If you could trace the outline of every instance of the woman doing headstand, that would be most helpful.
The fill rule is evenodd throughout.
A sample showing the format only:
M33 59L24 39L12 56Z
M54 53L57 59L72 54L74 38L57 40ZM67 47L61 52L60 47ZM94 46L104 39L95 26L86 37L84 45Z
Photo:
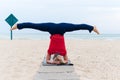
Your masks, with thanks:
M66 50L64 38L64 34L67 32L70 32L78 30L88 30L90 32L94 31L94 33L95 31L98 35L99 33L96 27L94 26L93 26L86 24L79 24L63 23L57 23L59 24L53 23L18 23L20 24L15 24L11 29L11 30L18 29L20 30L25 28L29 28L38 30L46 32L49 32L51 34L50 39L50 43L47 53L48 53L46 57L46 62L49 64L59 64L64 63L64 64L68 63L67 51ZM53 55L54 53L53 61L49 60L51 59L51 55ZM63 56L63 60L62 58Z

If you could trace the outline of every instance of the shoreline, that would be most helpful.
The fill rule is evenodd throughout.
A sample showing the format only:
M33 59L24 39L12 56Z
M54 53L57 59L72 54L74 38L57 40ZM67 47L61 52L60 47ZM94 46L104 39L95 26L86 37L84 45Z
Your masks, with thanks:
M107 40L105 39L112 40L120 40L120 34L102 34L98 35L94 34L69 34L71 33L67 34L64 35L66 40L72 39L81 40L105 40L103 39ZM43 34L40 33L36 34L38 33L30 34L32 33L28 34L30 33L22 34L24 33L20 34L13 34L13 39L18 40L47 40L45 39L49 40L50 35L49 34L45 34L41 33ZM0 35L0 39L3 40L9 40L10 38L9 34L5 34L7 35L2 36L4 35Z

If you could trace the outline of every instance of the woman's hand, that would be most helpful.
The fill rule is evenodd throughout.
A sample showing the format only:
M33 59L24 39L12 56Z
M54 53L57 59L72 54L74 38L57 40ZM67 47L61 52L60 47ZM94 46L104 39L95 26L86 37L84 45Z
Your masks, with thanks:
M60 64L62 62L58 61L53 61L53 64Z

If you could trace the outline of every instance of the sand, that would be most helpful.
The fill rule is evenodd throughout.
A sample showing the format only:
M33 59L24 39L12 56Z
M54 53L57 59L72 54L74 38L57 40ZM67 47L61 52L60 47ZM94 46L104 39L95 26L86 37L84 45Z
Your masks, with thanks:
M80 80L120 80L120 40L66 40L66 44L68 52L69 59L71 60L74 65L73 68L74 66L75 73L79 76ZM42 61L47 51L49 44L49 40L11 40L13 41L7 40L1 40L0 43L0 80L33 80L40 67Z

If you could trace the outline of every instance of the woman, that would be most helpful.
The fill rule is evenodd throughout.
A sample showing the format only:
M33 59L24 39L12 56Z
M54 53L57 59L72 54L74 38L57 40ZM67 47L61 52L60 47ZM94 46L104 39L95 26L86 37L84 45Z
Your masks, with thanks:
M50 44L48 49L48 53L46 57L46 62L49 64L62 64L60 63L64 64L68 63L67 51L66 50L64 39L64 35L66 32L70 32L78 30L88 30L90 32L94 31L95 32L98 34L99 34L99 32L95 26L93 26L85 24L79 24L63 23L57 23L59 24L53 23L37 23L39 24L31 23L19 23L21 24L16 24L10 29L13 30L18 29L20 30L25 28L29 28L39 30L41 31L48 32L52 35L50 37L51 41L50 39ZM54 55L53 60L54 61L49 60L51 59L51 55Z

